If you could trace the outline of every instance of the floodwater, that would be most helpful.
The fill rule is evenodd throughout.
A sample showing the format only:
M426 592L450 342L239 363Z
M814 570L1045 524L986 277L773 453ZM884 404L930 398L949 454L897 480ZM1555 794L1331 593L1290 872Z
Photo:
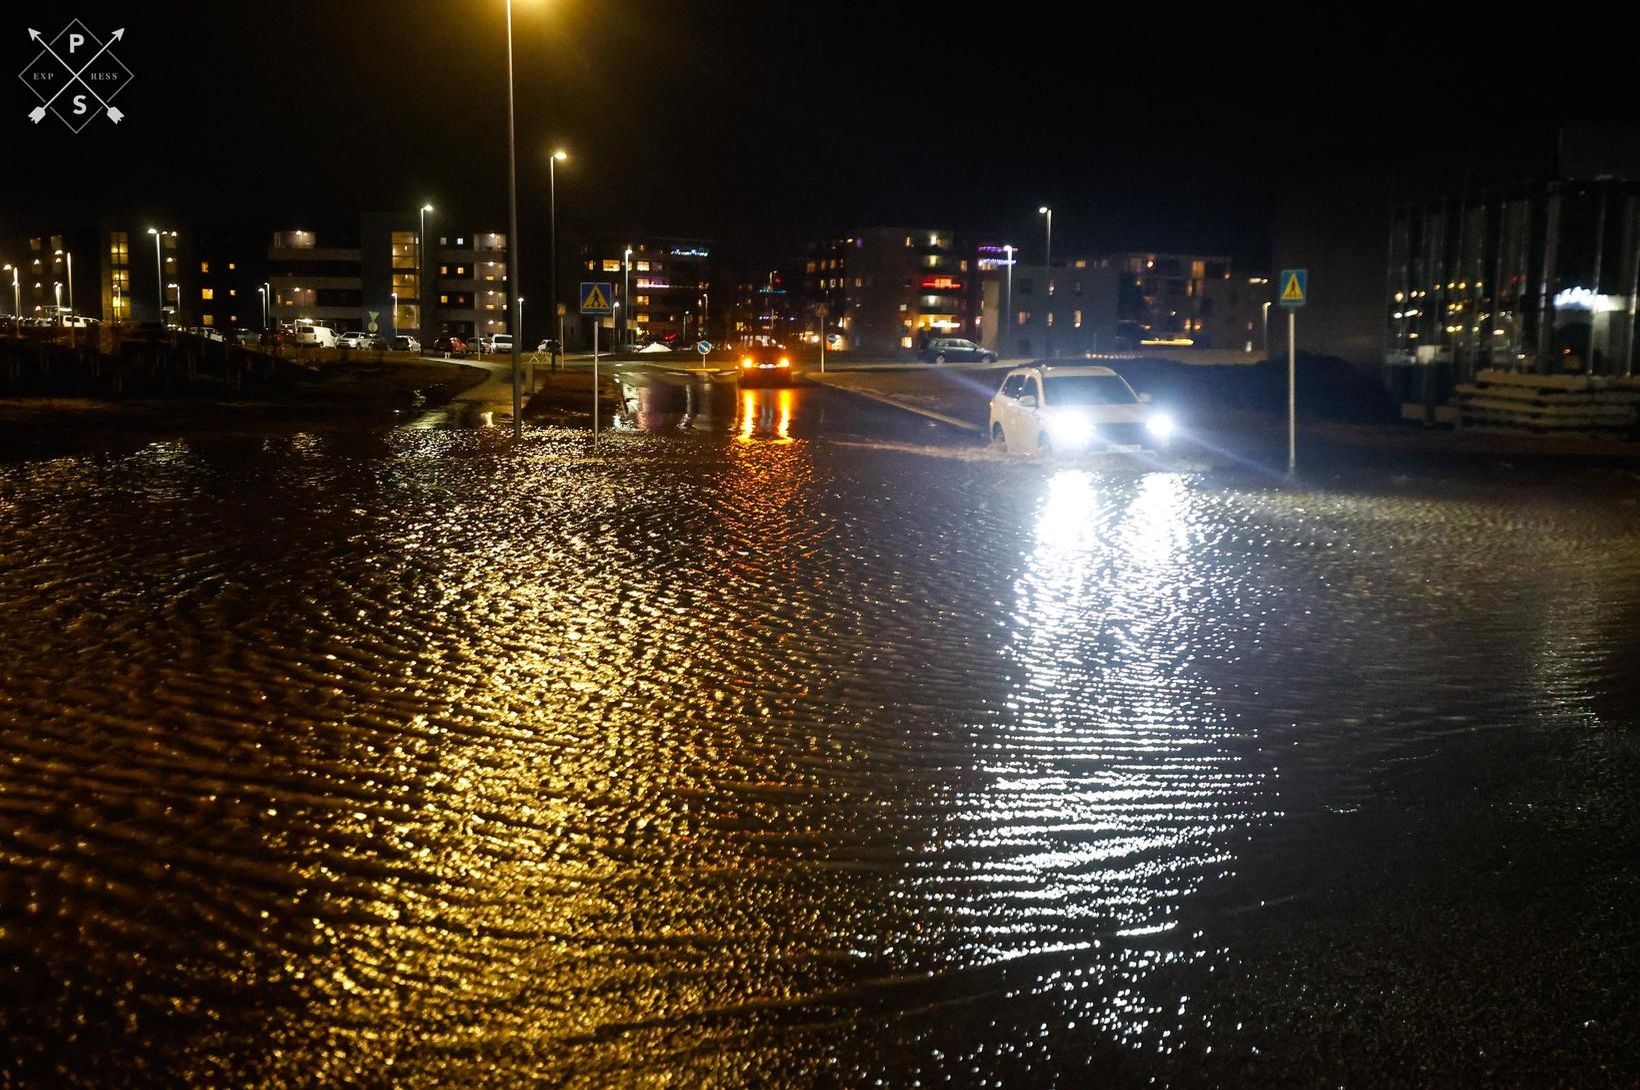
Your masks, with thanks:
M591 450L586 433L426 430L154 444L132 452L0 465L0 1086L1266 1086L1635 1085L1640 902L1635 659L1640 647L1640 522L1632 479L1590 474L1548 488L1430 475L1298 489L1246 470L1183 470L1142 460L1047 462L996 456L810 391L742 391L698 430L625 422Z

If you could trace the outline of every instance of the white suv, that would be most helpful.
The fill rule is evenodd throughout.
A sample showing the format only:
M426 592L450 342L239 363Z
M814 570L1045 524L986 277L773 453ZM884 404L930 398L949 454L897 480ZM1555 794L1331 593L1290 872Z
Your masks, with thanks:
M990 403L989 435L994 446L1014 451L1037 452L1101 450L1130 451L1166 445L1175 427L1169 415L1150 407L1148 395L1137 395L1124 379L1110 368L1097 366L1060 366L1039 362L1010 371Z

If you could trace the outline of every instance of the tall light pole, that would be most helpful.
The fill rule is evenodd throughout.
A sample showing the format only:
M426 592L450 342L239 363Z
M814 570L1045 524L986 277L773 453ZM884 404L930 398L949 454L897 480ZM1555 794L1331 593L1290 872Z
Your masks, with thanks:
M62 302L63 285L61 281L54 281L53 285L55 301L56 317L56 324L59 328L63 325Z
M268 307L267 290L265 286L259 286L258 290L261 301L262 318L261 329L265 333L268 327Z
M435 210L430 203L424 203L418 210L418 230L416 246L417 271L416 284L416 295L421 329L417 331L419 336L425 338L430 331L430 321L431 309L428 304L428 294L425 287L427 272L424 253L425 225L425 215Z
M75 312L73 281L73 267L71 251L59 249L55 251L56 256L64 256L67 269L67 281L69 310L71 314Z
M1048 356L1052 357L1051 342L1053 327L1053 281L1051 267L1051 248L1053 213L1051 208L1046 205L1039 207L1039 214L1046 215L1046 240L1045 253L1047 308L1045 315L1044 353Z
M1265 301L1262 305L1263 328L1262 335L1262 349L1266 357L1268 357L1268 318L1271 305L1271 302Z
M507 0L506 12L508 96L509 231L508 292L509 314L516 314L518 290L521 284L519 235L517 214L513 47L512 40L512 0ZM512 403L514 440L522 439L522 403L519 322L515 319L508 323L514 332L512 340ZM594 401L598 392L594 389Z
M181 287L179 283L172 282L165 284L165 288L174 289L176 296L176 305L174 309L176 324L180 329L181 321Z
M1012 314L1011 291L1014 248L1011 244L1005 244L1003 248L1005 255L1005 292L1001 323L999 324L997 345L999 357L1007 358L1003 340L1004 332L1011 329L1013 320Z
M20 335L20 290L19 271L17 266L7 263L3 269L12 272L12 282L14 298L13 310L14 324L14 334Z
M556 282L557 263L556 232L555 162L567 160L567 151L560 149L554 151L549 157L549 261L549 338L552 333L552 319L556 316L559 304ZM549 367L556 372L559 357L563 351L562 336L562 321L559 322L559 333L554 350L549 353Z
M623 282L622 303L629 301L630 269L632 250L629 244L624 250L623 259ZM624 306L621 315L622 325L622 339L623 347L630 348L631 344L630 305Z
M165 285L161 252L161 238L169 232L151 227L146 230L155 237L156 255L156 290L159 308L158 315L162 328L165 323L165 308L164 299ZM171 230L170 235L175 238L176 232Z

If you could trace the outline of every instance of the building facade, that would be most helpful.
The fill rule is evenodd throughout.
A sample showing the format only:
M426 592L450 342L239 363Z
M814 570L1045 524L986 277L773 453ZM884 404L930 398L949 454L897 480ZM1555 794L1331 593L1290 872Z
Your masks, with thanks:
M615 294L616 312L603 318L601 339L609 346L624 340L633 347L658 342L672 347L691 344L702 338L712 322L712 291L714 279L713 244L710 240L679 238L643 238L632 240L601 236L580 244L582 279L611 283Z
M1485 190L1463 199L1446 199L1395 209L1391 217L1384 359L1385 376L1393 392L1406 403L1441 404L1451 399L1457 384L1472 382L1479 370L1631 377L1636 373L1636 315L1640 299L1640 183L1612 179L1564 180Z
M880 227L812 244L804 269L803 291L815 309L824 306L827 342L837 347L884 354L915 348L933 336L971 337L976 333L980 298L975 254L947 229Z
M457 233L429 226L425 240L420 235L420 217L367 214L354 223L340 223L324 229L297 228L275 231L266 253L271 318L275 325L302 319L325 323L340 331L371 329L381 334L414 333L426 342L444 333L467 337L508 332L509 290L506 235L495 232Z

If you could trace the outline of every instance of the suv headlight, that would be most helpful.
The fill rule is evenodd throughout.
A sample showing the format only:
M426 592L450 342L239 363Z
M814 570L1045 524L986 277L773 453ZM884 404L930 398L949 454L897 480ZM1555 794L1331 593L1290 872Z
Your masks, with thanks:
M1086 414L1073 410L1061 410L1051 412L1047 415L1045 423L1050 436L1054 443L1068 446L1084 444L1091 439L1093 431L1092 423Z
M1145 423L1146 432L1159 440L1167 440L1172 434L1175 428L1175 421L1166 412L1155 412L1150 414Z

